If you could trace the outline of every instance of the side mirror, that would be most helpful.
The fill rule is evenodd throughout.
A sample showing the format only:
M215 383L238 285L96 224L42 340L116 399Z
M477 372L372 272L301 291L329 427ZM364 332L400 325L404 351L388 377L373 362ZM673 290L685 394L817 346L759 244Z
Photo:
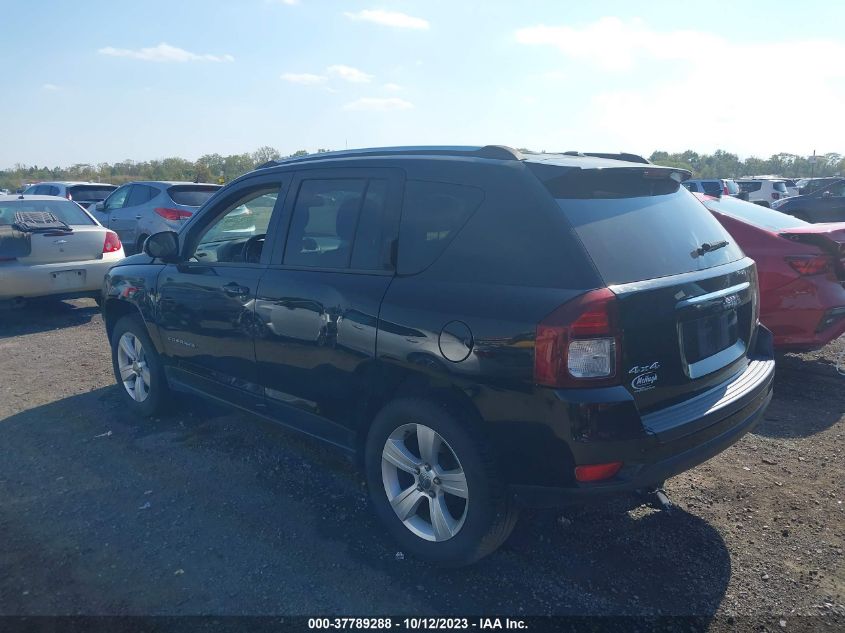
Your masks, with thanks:
M830 191L827 190L822 193L822 197L825 198L830 198L832 195Z
M103 201L98 201L94 206L94 210L100 212L104 212L105 210L105 202Z
M161 260L166 263L174 263L178 261L179 253L179 248L178 233L171 231L165 231L154 234L147 238L143 246L143 252L153 258Z

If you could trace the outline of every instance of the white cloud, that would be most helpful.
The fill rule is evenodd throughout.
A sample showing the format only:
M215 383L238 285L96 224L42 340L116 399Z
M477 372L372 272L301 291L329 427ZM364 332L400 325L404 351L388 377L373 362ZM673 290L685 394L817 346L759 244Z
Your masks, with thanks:
M384 89L390 92L398 92L404 89L401 85L394 83L385 83L383 86Z
M344 65L332 65L325 70L329 74L345 80L352 83L367 83L371 81L373 77L370 75L356 68Z
M227 54L223 55L197 54L165 43L161 43L154 47L144 48L134 50L110 47L99 48L98 53L103 55L119 57L126 57L145 61L160 62L177 62L182 63L192 61L225 62L234 62L234 56Z
M327 81L327 77L309 73L285 73L281 75L281 79L293 83L304 85L317 85L325 83Z
M575 75L580 66L591 66L608 75L607 84L617 81L614 76L624 73L626 89L601 91L590 98L585 123L617 140L619 148L637 151L698 149L703 152L721 148L748 154L767 155L778 151L809 152L814 145L829 147L845 145L845 131L830 123L839 119L845 99L845 42L826 40L730 40L717 33L692 30L656 30L640 19L625 21L613 16L580 26L534 26L516 30L516 41L527 45L552 47L578 64L570 72ZM801 84L814 87L811 107L801 91L791 90L799 79ZM743 69L756 69L748 75Z
M343 105L343 109L349 111L372 111L381 112L399 110L405 110L413 108L413 104L406 100L394 97L386 98L364 97Z
M370 10L362 10L356 13L346 12L343 14L349 19L361 21L366 21L390 27L423 30L428 30L430 27L430 23L424 19L399 12L376 9Z
M58 85L50 83L46 83L42 85L42 89L46 91L58 91L61 89Z

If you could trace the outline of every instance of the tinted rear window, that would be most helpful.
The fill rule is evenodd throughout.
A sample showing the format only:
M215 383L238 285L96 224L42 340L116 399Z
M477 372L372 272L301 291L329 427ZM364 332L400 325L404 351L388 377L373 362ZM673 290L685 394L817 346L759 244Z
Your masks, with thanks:
M168 189L168 193L174 203L181 205L200 207L220 188L212 186L173 186Z
M788 192L786 186L787 185L783 182L774 182L773 185L774 190L781 193L786 193Z
M68 187L68 192L70 193L73 200L86 201L100 201L105 199L113 191L118 187L114 186L94 186L82 185Z
M801 226L808 226L808 223L783 213L753 203L747 202L730 197L726 197L716 200L706 200L705 205L714 211L728 215L758 227L774 231Z
M566 197L566 188L552 187L552 193L581 240L606 284L618 284L656 278L704 269L738 260L744 255L720 224L694 196L669 178L655 179L644 178L634 172L613 173L609 170L590 170L572 175L579 183L577 197ZM700 255L697 250L705 243L714 244L727 240L727 246ZM594 189L594 197L583 196L583 190L589 183Z
M762 183L758 181L754 182L739 182L737 183L741 191L744 192L749 193L761 190Z
M398 259L398 273L403 274L413 274L421 271L431 265L444 250L473 213L480 205L484 197L483 191L474 187L445 183L410 180L406 182L399 236Z
M23 211L49 212L68 225L94 225L95 223L78 205L70 201L54 200L20 200L0 203L0 225L12 225L15 221L15 213Z
M720 196L723 192L723 188L721 182L716 180L712 180L708 181L702 181L702 186L704 193L714 196Z

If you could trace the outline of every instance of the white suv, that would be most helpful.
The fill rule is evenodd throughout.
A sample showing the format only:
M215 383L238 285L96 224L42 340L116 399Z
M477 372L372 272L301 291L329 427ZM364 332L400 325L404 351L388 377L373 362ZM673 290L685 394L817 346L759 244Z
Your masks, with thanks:
M748 195L748 201L767 207L771 207L772 202L783 198L790 197L784 180L762 179L745 179L736 180L741 191Z

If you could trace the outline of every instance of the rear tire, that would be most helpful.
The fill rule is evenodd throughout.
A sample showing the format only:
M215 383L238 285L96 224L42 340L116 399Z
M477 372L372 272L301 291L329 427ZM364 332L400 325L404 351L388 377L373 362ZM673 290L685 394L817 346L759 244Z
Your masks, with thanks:
M170 394L160 358L148 334L144 323L140 316L131 315L122 317L116 324L111 339L113 368L114 374L126 408L139 415L147 417L161 412Z
M446 566L460 566L472 564L497 549L507 538L514 528L518 515L505 483L499 475L488 443L457 415L445 407L424 399L409 398L394 401L386 405L376 417L369 431L365 449L365 469L369 491L376 513L401 549L423 560Z

